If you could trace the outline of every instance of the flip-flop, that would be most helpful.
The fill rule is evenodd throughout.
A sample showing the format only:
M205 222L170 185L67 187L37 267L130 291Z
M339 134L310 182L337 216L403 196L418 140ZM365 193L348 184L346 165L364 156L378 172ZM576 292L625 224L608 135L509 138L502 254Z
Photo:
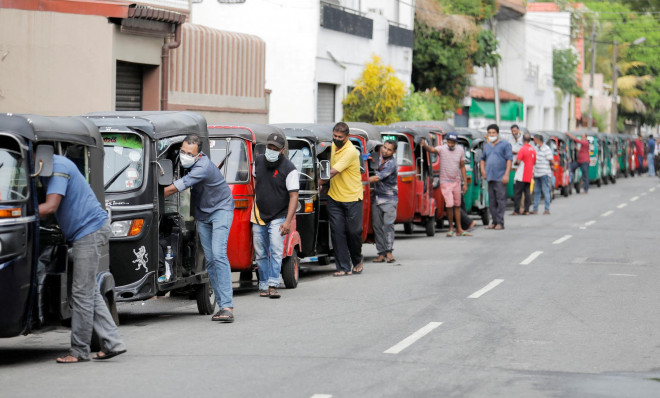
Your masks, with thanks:
M339 271L333 274L334 277L339 277L350 276L352 274L351 272Z
M66 354L57 358L56 361L59 364L72 364L76 363L87 362L90 360L89 358L79 357L74 356L70 354ZM77 360L73 361L65 361L64 359L68 357L74 358Z
M352 273L354 274L358 274L358 275L362 273L364 269L364 268L361 262L359 266L359 272L357 269L358 267L354 267Z
M386 258L377 258L371 261L374 263L382 263L386 262Z
M234 316L232 312L230 310L226 309L220 309L216 314L212 316L212 321L218 321L226 323L230 323L234 322Z
M278 299L281 297L279 293L276 288L272 287L270 287L268 293L270 298L273 299Z
M461 236L463 237L468 236L472 236L472 234L466 231L463 232L459 235L457 236Z
M396 259L392 257L393 258L387 259L387 263L392 263L396 262Z
M110 351L106 353L101 351L93 356L93 359L98 360L106 360L117 356L122 354L126 352L126 349L122 350L114 351ZM102 353L105 355L100 355L98 354Z
M264 290L262 291L260 291L259 294L260 297L269 297L269 292Z
M453 230L448 232L447 231L446 237L453 237L455 236L455 232Z

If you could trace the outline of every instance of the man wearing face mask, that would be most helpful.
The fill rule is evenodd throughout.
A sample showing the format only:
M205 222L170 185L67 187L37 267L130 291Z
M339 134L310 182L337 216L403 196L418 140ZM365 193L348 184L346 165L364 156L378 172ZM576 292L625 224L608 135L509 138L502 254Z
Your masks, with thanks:
M257 156L254 163L255 191L255 199L251 218L255 260L258 267L259 279L259 296L273 299L281 298L278 291L282 260L284 241L284 236L288 234L291 229L291 224L295 216L298 202L299 178L297 169L291 161L284 155L285 145L285 137L278 133L271 133L267 139L267 147L264 155Z
M488 182L489 206L492 218L492 224L485 228L490 229L500 230L504 229L504 217L506 201L506 190L512 163L512 146L507 142L500 140L499 133L499 128L496 124L492 124L487 127L487 131L489 143L485 145L480 162L481 170L485 170L485 176Z
M449 223L449 230L446 237L460 236L471 236L470 233L462 229L460 208L462 194L467 193L467 187L466 183L467 179L464 161L464 151L463 147L457 144L458 137L456 133L447 133L445 136L446 145L432 147L428 146L425 140L421 141L422 145L427 151L438 154L440 161L440 186L445 202L447 209L447 215ZM454 219L456 224L456 232L454 229Z
M231 270L227 255L227 244L229 233L233 218L234 203L231 191L218 167L202 152L202 141L198 135L190 135L185 137L180 149L179 158L183 168L189 169L188 173L182 178L165 188L165 197L191 187L191 205L194 209L194 217L197 222L197 229L205 256L207 269L216 298L220 304L220 310L212 316L212 320L230 323L234 321L234 310Z
M340 122L333 127L333 142L331 150L330 171L330 184L328 204L328 213L337 271L333 275L338 277L361 273L363 269L362 259L362 202L363 196L360 166L360 153L349 141L349 128L346 123Z

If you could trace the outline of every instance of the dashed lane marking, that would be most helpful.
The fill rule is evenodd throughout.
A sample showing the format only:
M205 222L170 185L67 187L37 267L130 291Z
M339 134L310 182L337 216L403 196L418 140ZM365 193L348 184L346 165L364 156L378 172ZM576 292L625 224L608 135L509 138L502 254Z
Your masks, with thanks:
M580 226L579 229L586 230L587 228L588 227L582 226Z
M426 325L415 332L414 333L395 345L383 352L386 354L397 354L399 353L438 327L443 323L441 322L431 322Z
M591 220L587 222L586 221L585 226L590 226L596 223L596 221L595 220Z
M609 211L608 211L602 214L601 216L604 217L610 216L610 215L614 213L615 212L611 210Z
M497 286L505 280L501 279L495 279L481 289L468 296L468 298L472 298L475 299L480 297Z
M554 242L552 243L557 245L562 243L568 240L573 236L571 235L566 235L554 241Z
M610 276L616 276L631 277L635 277L638 275L630 274L622 274L614 273L612 274L607 274Z
M627 203L621 203L623 204L620 204L616 207L620 209L621 209L627 206Z
M656 188L654 187L653 187L649 189L649 192L654 192Z
M310 397L312 398L332 398L332 395L328 394L315 394Z
M520 263L520 265L528 265L532 262L539 256L544 252L542 251L535 251L533 253Z
M635 196L631 198L630 201L633 202L639 199L639 197L637 196Z

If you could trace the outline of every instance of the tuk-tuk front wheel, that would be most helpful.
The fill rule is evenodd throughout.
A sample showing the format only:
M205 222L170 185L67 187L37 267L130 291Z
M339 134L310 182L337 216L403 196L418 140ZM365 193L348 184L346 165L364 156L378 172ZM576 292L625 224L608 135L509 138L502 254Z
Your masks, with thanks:
M409 235L413 233L413 224L412 222L408 222L403 224L404 226L404 233Z
M430 216L425 218L425 231L427 236L431 237L435 235L435 218L434 216Z
M216 304L216 297L214 296L214 292L210 285L210 282L206 282L206 283L199 285L195 294L199 315L210 315L214 313Z
M482 209L480 213L481 218L483 226L488 226L490 222L490 216L488 207L486 207Z
M282 262L281 272L285 287L288 289L292 289L297 287L299 276L299 259L297 254L297 250L294 249L291 256L286 257Z

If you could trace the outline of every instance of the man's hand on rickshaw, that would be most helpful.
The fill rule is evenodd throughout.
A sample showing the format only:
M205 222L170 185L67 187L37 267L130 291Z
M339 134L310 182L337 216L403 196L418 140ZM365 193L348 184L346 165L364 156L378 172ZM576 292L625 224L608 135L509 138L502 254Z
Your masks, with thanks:
M286 219L281 225L279 229L281 236L285 236L285 235L289 234L291 226L291 222L287 222Z
M467 191L468 187L467 184L462 184L462 194L465 195Z

